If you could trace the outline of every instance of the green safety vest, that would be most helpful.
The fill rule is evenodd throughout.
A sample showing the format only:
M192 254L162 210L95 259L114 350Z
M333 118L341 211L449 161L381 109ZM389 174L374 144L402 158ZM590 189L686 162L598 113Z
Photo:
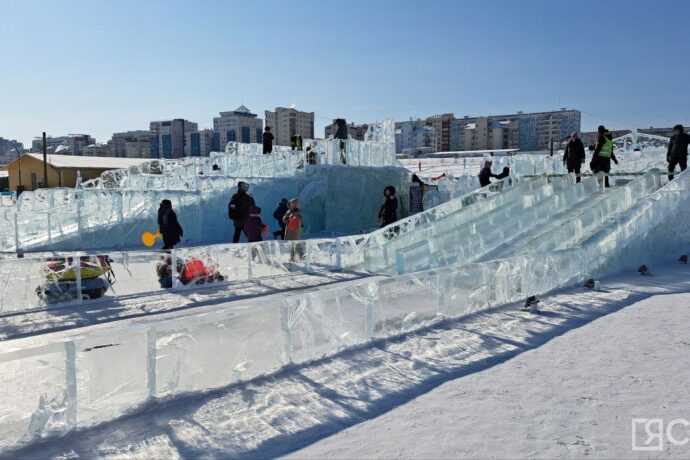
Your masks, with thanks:
M605 141L605 142L598 155L605 158L610 158L612 154L613 150L613 141L607 137L605 136L604 135Z

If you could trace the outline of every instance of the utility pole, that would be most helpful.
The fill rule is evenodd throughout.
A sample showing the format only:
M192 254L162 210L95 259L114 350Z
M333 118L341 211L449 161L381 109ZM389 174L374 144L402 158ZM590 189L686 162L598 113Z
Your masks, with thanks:
M46 132L43 132L43 173L44 179L43 184L44 188L48 188L47 157L47 147Z

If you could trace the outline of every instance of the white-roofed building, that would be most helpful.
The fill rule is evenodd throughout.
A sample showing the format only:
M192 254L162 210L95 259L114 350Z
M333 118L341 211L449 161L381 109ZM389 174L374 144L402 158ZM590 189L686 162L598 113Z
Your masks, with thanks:
M15 192L19 186L23 190L34 190L38 188L75 187L78 171L81 177L82 182L99 177L101 173L108 170L129 168L131 166L136 166L150 159L123 158L91 156L82 156L51 154L47 155L47 171L48 179L47 187L43 184L44 174L44 168L43 155L35 153L25 153L18 159L12 162L3 168L9 173L9 189Z

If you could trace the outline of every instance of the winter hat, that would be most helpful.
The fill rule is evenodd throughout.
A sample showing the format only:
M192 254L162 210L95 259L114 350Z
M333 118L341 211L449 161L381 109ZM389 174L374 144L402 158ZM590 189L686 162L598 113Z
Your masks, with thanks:
M384 190L388 190L390 194L391 195L395 195L396 191L395 187L391 185L387 186L386 186Z
M251 206L249 210L249 213L252 214L260 214L261 212L261 208L256 206Z
M598 128L598 133L602 134L606 132L606 128L602 125L601 124Z
M160 205L163 207L171 208L172 206L171 200L165 199L160 202Z
M277 204L282 205L286 205L288 204L288 200L285 198L281 198L280 202Z
M492 165L492 161L488 160L486 160L484 164L484 167L491 167Z
M677 130L681 133L685 132L684 131L684 129L682 125L680 124L678 124L673 127L673 130Z
M244 191L246 192L249 188L249 184L243 181L239 181L238 184L238 190Z
M299 206L299 199L295 198L294 198L290 200L289 199L288 204L295 204L295 206Z

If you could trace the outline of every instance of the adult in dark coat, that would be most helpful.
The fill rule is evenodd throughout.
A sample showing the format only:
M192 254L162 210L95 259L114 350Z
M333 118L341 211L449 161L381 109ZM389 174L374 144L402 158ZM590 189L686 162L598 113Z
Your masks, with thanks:
M286 198L282 198L273 213L273 217L278 223L281 229L272 233L276 239L279 237L284 240L285 238L285 231L286 225L284 221L283 223L283 218L288 210L288 201Z
M249 186L246 182L240 181L238 184L238 191L232 196L228 206L228 218L233 221L234 226L233 243L238 243L240 239L241 234L244 230L244 225L249 216L249 212L251 207L255 206L255 202L253 197L247 193Z
M378 216L381 229L382 228L397 221L397 215L398 201L395 195L396 191L394 186L388 186L384 188L384 201L381 207Z
M171 200L163 199L160 204L158 211L158 219L159 231L162 236L164 244L163 249L173 249L176 244L180 242L183 235L183 230L178 222L176 214L172 208Z
M485 187L491 183L490 178L498 178L498 175L492 173L491 168L492 162L488 160L484 162L484 167L480 171L478 175L481 187Z
M667 154L668 168L669 174L669 180L672 180L676 165L680 165L681 172L687 170L688 148L690 144L690 135L684 132L684 129L682 125L678 124L673 129L674 134L670 139Z
M566 166L569 173L576 173L577 177L576 181L580 182L581 165L585 160L585 152L583 143L578 137L577 132L573 132L566 146L563 158L563 161Z
M274 136L271 132L271 128L268 126L266 126L263 135L263 154L268 154L272 153Z

